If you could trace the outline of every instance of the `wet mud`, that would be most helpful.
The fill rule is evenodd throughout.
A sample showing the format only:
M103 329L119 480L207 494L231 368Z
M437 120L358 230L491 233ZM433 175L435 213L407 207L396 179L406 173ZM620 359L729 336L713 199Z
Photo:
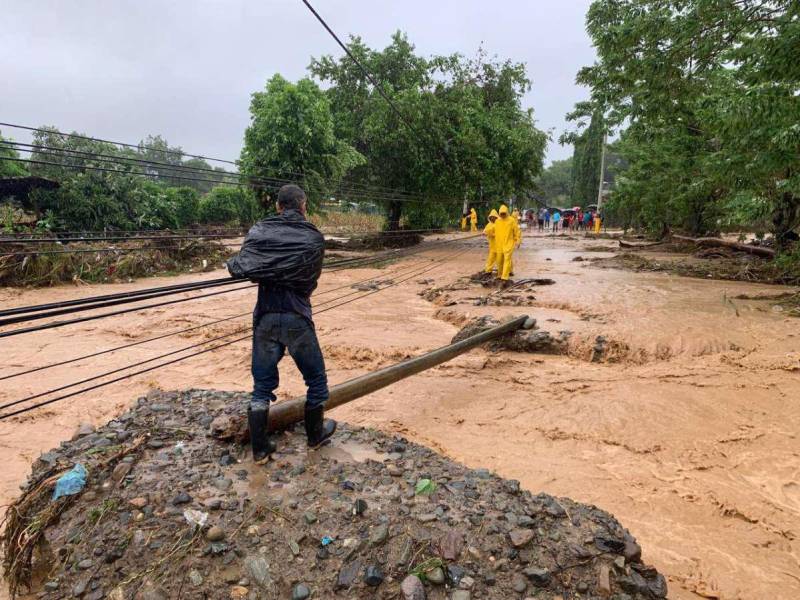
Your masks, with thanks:
M791 599L800 597L800 439L799 321L758 296L796 292L796 288L745 282L682 277L674 273L598 268L590 257L611 257L620 252L616 241L526 235L515 259L516 278L551 278L554 285L534 287L521 304L475 304L494 290L463 282L483 265L486 248L472 240L458 257L431 250L427 258L443 261L439 269L315 318L327 359L330 382L336 383L447 343L469 320L484 316L500 319L526 312L537 319L539 328L555 336L569 330L568 348L562 355L477 349L450 362L336 410L335 416L419 442L469 466L486 466L504 477L519 480L523 488L594 504L617 516L646 549L648 559L668 578L671 599ZM150 389L199 387L234 390L249 389L249 349L246 343L216 351L213 360L194 359L0 424L0 446L7 464L0 477L2 502L9 502L39 453L70 437L80 422L105 423ZM34 334L8 344L0 376L59 357L77 355L252 309L253 292L239 292L143 313L118 322L97 321L72 328ZM0 399L7 401L177 348L200 338L202 329L180 339L170 338L33 376L1 382ZM0 300L6 307L221 275L217 273L115 286L63 287L36 293L3 289ZM422 263L422 257L409 257L385 268L324 273L319 291L357 283L367 277L393 279L392 271ZM303 383L290 361L281 364L281 400L303 394ZM452 287L431 300L418 294L436 288Z

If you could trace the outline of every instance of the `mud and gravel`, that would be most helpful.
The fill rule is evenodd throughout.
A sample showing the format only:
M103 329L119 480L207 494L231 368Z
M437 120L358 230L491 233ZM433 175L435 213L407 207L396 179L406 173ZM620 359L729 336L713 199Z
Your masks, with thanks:
M179 393L152 393L102 428L81 427L73 439L39 458L24 493L39 493L40 501L31 505L20 528L36 521L41 507L68 502L57 521L47 527L33 563L37 596L44 599L205 598L440 598L605 597L635 599L667 597L665 578L641 561L642 549L613 516L595 507L522 490L518 481L501 479L485 468L470 469L401 437L343 424L329 447L308 452L301 426L278 436L279 450L267 465L254 465L245 447L211 438L216 423L243 414L247 395L196 390ZM89 471L87 485L78 496L50 500L52 484L42 484L79 463Z
M397 280L396 271L441 262L441 268L314 318L333 384L448 343L461 327L478 317L504 318L526 312L551 336L571 332L563 354L478 350L333 411L339 419L410 439L472 468L485 467L506 478L519 480L524 490L566 496L613 513L645 547L647 560L668 578L671 599L790 600L800 597L800 440L799 321L777 301L757 298L797 292L796 288L745 282L682 277L673 273L596 268L589 258L619 254L616 240L570 239L526 234L515 260L515 278L551 278L555 284L533 287L523 305L475 303L497 291L474 284L447 291L449 307L417 295L432 287L460 286L485 260L485 247L471 239L462 255L435 249L381 268L323 273L315 305L332 297L323 293L370 278ZM82 421L102 425L128 408L134 398L154 389L210 388L247 391L249 387L249 347L239 344L129 380L0 424L0 446L5 466L0 472L0 504L11 502L37 456L71 435ZM214 336L247 323L254 299L250 290L140 313L114 322L103 320L4 341L0 377L27 368L241 313L242 319L213 327ZM0 382L0 401L9 401L204 340L213 333L202 329L36 374ZM8 307L222 276L217 272L105 286L64 287L35 291L0 289L0 303ZM281 400L303 394L303 382L289 360L281 364ZM598 344L605 349L593 362Z

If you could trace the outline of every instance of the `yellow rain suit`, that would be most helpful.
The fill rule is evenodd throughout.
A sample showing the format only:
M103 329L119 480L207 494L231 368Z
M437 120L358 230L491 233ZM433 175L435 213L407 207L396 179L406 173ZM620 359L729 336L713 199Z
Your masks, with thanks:
M497 262L497 254L495 240L494 222L499 216L496 210L493 208L489 215L489 221L483 231L487 239L489 251L485 267L485 272L490 273L492 272Z
M521 233L518 222L512 217L509 214L507 206L501 205L499 211L499 217L494 224L495 246L497 254L498 268L498 274L501 280L507 280L512 270L512 258L515 247L519 244L521 237Z
M473 232L477 232L477 227L478 217L476 212L474 208L470 209L470 215L471 231Z

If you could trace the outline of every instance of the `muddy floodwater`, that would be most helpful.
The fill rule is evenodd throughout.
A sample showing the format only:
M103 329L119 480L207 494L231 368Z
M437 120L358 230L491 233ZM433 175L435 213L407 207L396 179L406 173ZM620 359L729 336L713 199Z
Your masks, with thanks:
M481 267L485 250L476 240L432 249L381 268L324 272L315 301L318 307L352 291L347 285L371 278L405 280L396 286L319 314L315 319L333 384L447 343L467 316L529 314L550 333L571 332L564 355L473 352L336 410L334 417L404 435L474 467L487 467L529 489L594 504L614 514L635 535L644 548L644 558L669 578L670 598L800 599L800 322L765 301L735 298L788 291L778 286L684 278L664 273L641 273L593 267L589 258L612 255L597 251L600 243L617 250L611 241L528 236L515 259L515 276L552 278L555 284L535 287L509 306L475 305L492 291L467 283L430 302L418 294L431 287L452 284ZM37 455L71 436L80 422L103 423L150 389L207 388L244 391L250 387L248 343L240 343L0 422L0 445L5 466L0 472L0 505L10 501ZM1 376L252 310L254 291L250 289L204 299L2 340ZM0 402L8 402L157 356L249 325L248 316L56 368L0 381ZM0 290L0 306L11 307L222 276L217 272L102 286L68 286L36 291ZM281 365L281 400L302 394L304 385L290 360ZM601 361L594 348L604 348Z

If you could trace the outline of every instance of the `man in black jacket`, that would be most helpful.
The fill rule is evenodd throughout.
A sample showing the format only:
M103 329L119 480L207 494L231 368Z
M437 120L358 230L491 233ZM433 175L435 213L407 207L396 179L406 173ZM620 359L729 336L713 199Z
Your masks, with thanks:
M239 255L229 262L229 269L234 276L247 277L258 281L258 298L254 313L254 327L251 371L254 381L254 388L248 412L248 417L254 461L264 461L276 448L276 444L268 435L269 404L277 399L274 393L279 383L278 364L287 350L303 376L307 389L305 412L305 425L309 447L316 448L330 439L336 428L336 421L323 419L324 403L329 397L324 360L314 327L310 297L320 275L324 250L324 239L321 233L305 219L307 202L305 192L297 185L285 185L279 191L277 201L278 216L262 220L249 231Z

